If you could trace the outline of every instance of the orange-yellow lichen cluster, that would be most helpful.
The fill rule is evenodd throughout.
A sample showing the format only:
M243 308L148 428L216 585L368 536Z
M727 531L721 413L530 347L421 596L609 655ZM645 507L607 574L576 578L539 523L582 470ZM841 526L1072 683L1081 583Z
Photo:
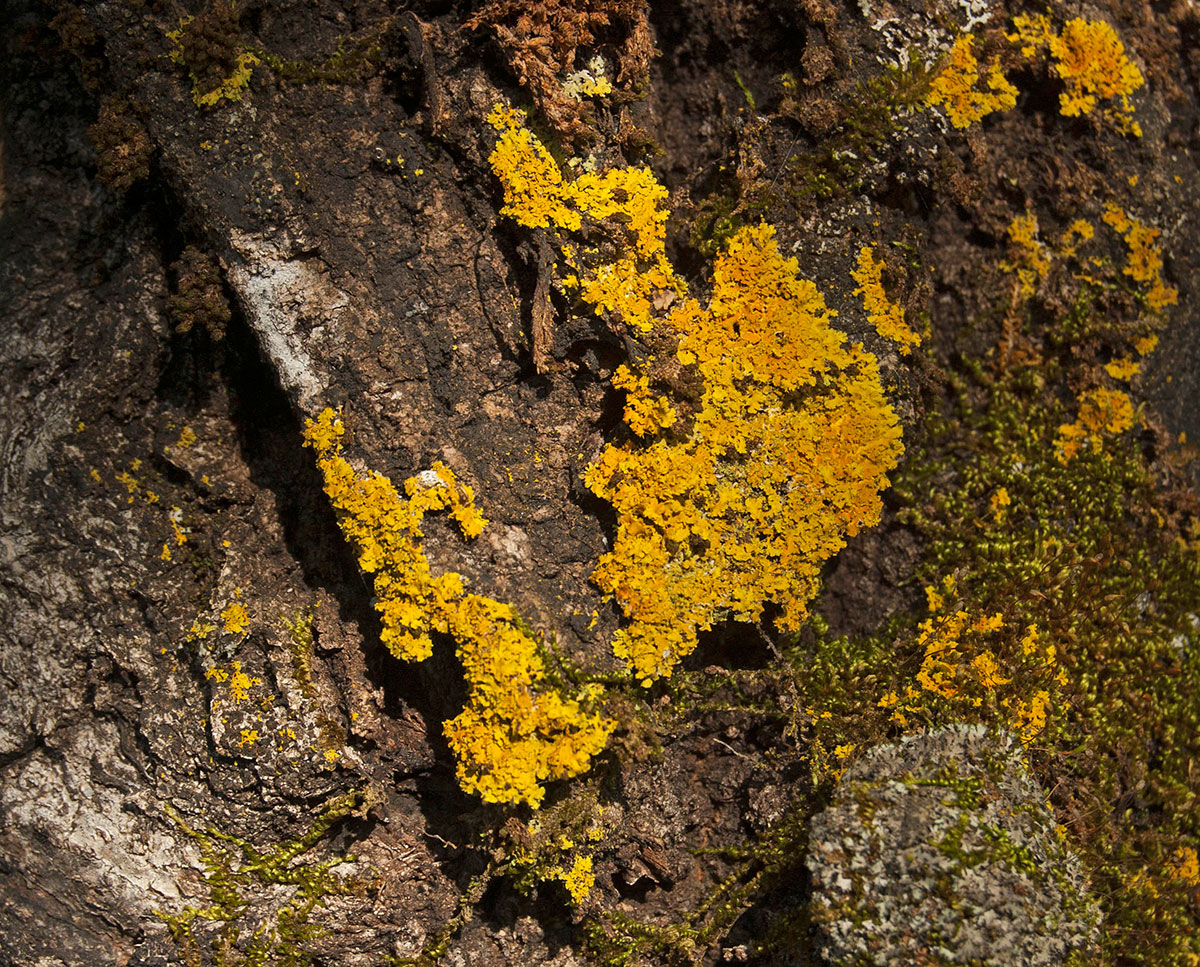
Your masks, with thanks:
M1040 282L1046 278L1051 266L1052 254L1046 245L1038 239L1039 225L1035 214L1027 213L1014 217L1007 229L1011 250L1015 256L1014 261L1001 263L1003 268L1016 273L1022 297L1029 298L1035 293Z
M942 109L955 128L965 128L994 112L1009 110L1016 105L1017 89L1008 81L1001 69L998 56L992 58L986 69L986 77L981 76L979 62L973 51L974 35L964 34L957 38L946 62L931 84L926 103Z
M1045 727L1051 689L1065 681L1065 673L1059 666L1056 646L1042 637L1036 625L1027 625L1018 641L1008 628L1001 612L973 616L963 608L947 608L947 602L958 593L954 577L946 577L940 586L925 587L930 616L919 625L918 643L923 649L923 660L914 682L901 693L889 692L878 704L890 712L892 720L903 727L911 716L923 716L928 710L926 697L935 696L967 709L980 707L997 690L1012 683L1018 666L1023 669L1022 681L1039 678L1046 687L1037 689L1030 699L1010 694L999 702L1009 712L1009 723L1027 746Z
M668 193L647 168L616 168L582 174L568 182L547 150L525 126L523 112L497 106L487 120L501 134L488 161L504 187L505 204L501 211L525 227L553 229L556 233L578 233L586 225L594 228L605 222L604 236L607 243L616 243L621 255L615 258L602 256L597 246L564 244L558 275L565 287L574 291L598 313L619 313L627 324L644 333L651 327L652 299L669 291L681 296L686 289L665 254L665 224L668 214L662 206Z
M1154 312L1160 312L1167 307L1178 304L1178 294L1175 288L1166 286L1161 277L1163 262L1160 248L1157 242L1160 232L1147 226L1131 217L1118 206L1110 201L1106 205L1103 221L1123 237L1129 250L1123 272L1143 287L1143 295L1149 308Z
M1079 397L1079 410L1075 422L1060 425L1055 441L1056 452L1063 463L1067 463L1086 447L1093 450L1102 450L1104 436L1121 434L1133 426L1135 413L1129 395L1122 391L1103 388L1083 392Z
M1145 83L1142 74L1126 55L1123 45L1111 26L1104 22L1074 18L1066 23L1061 33L1056 33L1045 15L1014 17L1015 34L1009 35L1009 40L1020 44L1022 55L1031 59L1048 52L1053 62L1054 70L1066 85L1059 97L1061 115L1072 117L1090 114L1103 102L1105 114L1125 133L1141 136L1141 128L1133 119L1133 108L1128 96Z
M896 343L902 354L909 354L912 348L920 345L920 337L907 324L903 308L890 301L882 284L883 263L875 258L873 251L868 245L860 250L856 269L850 274L859 285L853 294L861 295L868 318L880 336Z
M846 537L879 520L879 493L902 450L896 416L884 398L875 359L829 325L831 314L814 284L797 277L797 263L779 254L772 229L766 225L739 230L714 265L713 294L707 308L690 299L676 306L660 325L677 340L676 359L702 377L703 393L686 438L658 438L647 444L610 444L585 474L586 485L616 508L619 526L613 550L602 557L593 579L617 600L631 622L614 635L613 649L645 684L666 674L697 645L697 634L724 619L758 621L768 603L781 605L778 628L797 630L817 588L820 565L844 546Z
M902 451L898 421L883 395L876 359L832 328L824 299L812 283L799 278L797 262L781 256L769 225L738 230L714 265L713 294L707 307L690 298L664 253L665 189L644 169L612 170L568 182L516 113L497 107L490 120L502 134L491 161L505 188L505 213L525 225L577 231L581 213L593 219L615 215L626 227L626 244L602 262L595 251L584 257L594 280L623 280L617 285L579 283L580 297L598 311L613 312L637 332L651 330L674 347L675 361L696 375L703 387L698 400L675 402L650 388L649 363L622 366L613 382L626 391L626 425L646 442L610 444L583 476L587 486L617 510L618 526L613 550L602 557L592 579L619 602L630 623L614 635L613 648L645 685L666 674L697 645L697 634L727 618L756 622L770 603L782 607L776 623L783 630L797 630L817 589L819 569L856 531L879 520L879 493ZM568 270L576 256L567 244Z
M548 685L537 642L519 626L514 608L489 598L465 592L461 575L451 571L435 576L421 546L421 522L428 512L447 510L467 539L477 536L487 522L474 506L474 493L441 464L405 482L405 497L380 473L359 477L341 454L342 421L328 408L315 421L307 420L306 445L315 448L326 489L343 531L358 551L361 570L373 574L383 641L398 658L420 661L431 653L433 631L454 637L469 686L468 704L461 714L445 724L445 733L456 758L459 784L490 802L526 802L537 807L544 795L543 782L581 774L605 744L613 726L610 721L585 711L578 700L565 698Z

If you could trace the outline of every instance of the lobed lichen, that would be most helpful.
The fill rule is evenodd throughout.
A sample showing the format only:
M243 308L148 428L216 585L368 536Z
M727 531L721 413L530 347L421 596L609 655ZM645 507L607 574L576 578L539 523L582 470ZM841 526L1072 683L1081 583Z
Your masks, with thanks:
M998 55L992 58L986 69L986 76L981 75L980 64L973 51L975 36L964 33L956 39L945 64L931 83L926 100L929 105L941 108L955 128L966 128L992 113L1012 109L1016 104L1017 89L1007 80L1000 65Z
M620 255L614 259L603 255L598 245L564 244L558 273L563 285L593 307L596 313L619 313L627 324L642 333L651 329L652 303L667 291L681 297L686 290L665 252L665 223L669 213L661 206L669 193L646 167L611 168L601 172L587 172L568 182L547 149L524 125L524 113L497 105L487 120L501 134L488 162L504 187L504 205L501 212L525 227L550 229L556 233L578 233L587 225L595 229L604 223L604 234L610 244L616 242Z
M850 274L859 285L853 294L862 296L868 319L882 337L896 343L901 353L906 355L921 342L920 336L909 327L905 319L904 309L891 301L888 297L882 283L883 263L876 259L871 246L863 246L859 254L856 269Z
M442 464L405 482L403 498L389 480L376 472L361 478L341 454L344 426L334 410L326 408L316 420L308 420L304 443L316 450L327 493L337 513L342 531L357 549L360 569L373 576L384 644L401 660L422 661L432 653L434 631L454 637L470 692L465 710L443 727L456 761L460 786L488 802L540 804L546 781L578 775L588 769L591 758L603 749L614 723L585 709L581 701L597 697L589 690L577 698L566 698L549 686L538 643L522 628L513 606L464 591L463 577L454 571L435 576L421 546L421 522L427 513L446 510L468 540L478 535L487 522L474 506L474 492Z
M1166 286L1161 277L1163 261L1160 247L1157 243L1160 232L1131 217L1121 208L1111 201L1106 204L1103 221L1121 235L1129 250L1123 273L1143 287L1143 298L1152 312L1160 312L1178 303L1178 291L1173 287Z
M1015 33L1008 35L1009 40L1019 44L1023 56L1031 60L1047 52L1053 62L1054 71L1065 83L1065 88L1059 95L1060 112L1063 116L1076 117L1091 114L1104 102L1103 113L1124 133L1141 137L1141 127L1133 118L1133 107L1128 97L1145 83L1141 72L1129 59L1114 29L1106 22L1075 18L1067 22L1060 33L1055 32L1045 15L1019 16L1014 18Z
M506 190L504 213L526 226L577 232L583 212L597 219L617 214L626 225L626 245L604 263L564 242L568 271L581 260L592 265L588 280L566 279L595 310L613 312L636 332L647 333L673 346L674 361L694 375L701 388L697 400L675 402L650 390L649 361L620 367L613 384L627 391L625 418L631 431L646 442L610 443L583 477L590 490L613 505L619 518L613 550L602 557L592 579L617 600L630 622L613 636L613 650L645 685L667 674L696 647L698 634L724 620L759 621L768 605L778 605L777 628L796 631L818 586L820 566L858 530L879 520L879 493L902 450L898 420L883 395L876 359L829 325L833 315L814 283L799 278L797 262L780 254L770 225L746 226L735 233L713 265L713 292L707 306L689 298L664 252L665 190L645 169L613 169L567 182L549 154L513 112L497 107L491 118L501 135L491 161Z
M690 299L675 307L660 326L677 341L676 359L699 374L704 388L686 438L657 438L648 444L610 443L583 477L591 490L614 505L619 521L613 550L602 558L592 578L621 605L630 623L615 634L612 648L645 684L666 674L696 646L698 633L725 619L758 621L769 602L782 608L775 624L782 630L796 630L806 616L822 563L844 546L846 537L879 520L879 492L902 450L896 416L884 398L875 359L830 326L831 314L815 285L798 277L797 263L779 254L772 228L765 225L740 230L714 264L713 293L707 308Z

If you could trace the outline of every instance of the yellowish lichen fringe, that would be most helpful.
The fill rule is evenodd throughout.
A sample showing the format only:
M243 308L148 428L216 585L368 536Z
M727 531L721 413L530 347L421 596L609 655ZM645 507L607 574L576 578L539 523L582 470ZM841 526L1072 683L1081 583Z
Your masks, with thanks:
M454 637L470 691L464 712L445 724L445 733L456 758L458 779L463 788L489 802L541 804L546 781L579 775L604 746L614 723L584 709L579 699L565 698L548 685L537 642L521 628L511 605L465 592L462 576L452 571L435 576L421 546L421 523L426 512L447 510L467 539L478 535L487 522L474 506L474 494L443 465L435 462L431 473L408 479L403 498L387 478L375 472L361 478L341 454L342 422L334 411L326 408L315 421L307 420L305 444L315 449L327 492L345 535L357 549L361 570L373 575L384 644L399 658L418 662L431 654L433 631ZM580 699L595 699L591 692Z
M868 319L881 337L896 343L901 353L907 355L915 347L920 345L920 336L907 325L903 308L890 301L882 284L883 263L875 258L871 247L865 246L860 250L856 270L851 273L852 278L860 284L853 294L862 296Z
M1109 23L1073 18L1057 33L1046 15L1018 16L1013 19L1014 32L1006 35L1008 42L1017 46L1022 57L1032 60L1048 56L1055 72L1065 85L1059 96L1061 115L1075 118L1098 110L1123 133L1141 137L1141 127L1133 118L1133 107L1128 96L1144 84L1144 77L1125 53L1124 47ZM976 38L970 33L959 35L931 87L925 103L941 109L955 128L966 128L991 114L1015 108L1018 89L1009 82L1001 67L999 54L991 59L984 73L973 49Z

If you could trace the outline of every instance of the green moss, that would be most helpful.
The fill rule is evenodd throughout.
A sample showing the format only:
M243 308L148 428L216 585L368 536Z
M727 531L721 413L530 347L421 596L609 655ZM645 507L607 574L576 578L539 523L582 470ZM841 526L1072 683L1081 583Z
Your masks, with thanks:
M923 110L936 71L915 56L905 68L895 67L858 83L850 96L837 103L838 116L829 130L821 135L813 149L791 155L785 162L785 184L796 197L803 199L845 197L861 189L866 170L886 154L889 141L905 129L911 116ZM786 87L781 113L809 126L825 127L827 122L813 121L809 108L788 96Z
M256 48L253 52L278 79L287 83L300 85L313 84L347 85L363 83L378 73L383 63L382 42L393 20L389 17L359 38L339 37L334 52L320 62L299 59L289 60L269 51Z
M261 849L242 838L211 828L202 831L189 826L169 803L164 808L181 831L199 845L204 869L203 878L210 902L204 907L189 906L175 914L157 913L170 929L184 961L190 965L238 965L242 967L296 967L313 961L307 947L325 931L311 919L329 896L363 891L361 881L334 873L335 867L355 861L351 855L315 862L302 859L321 842L336 824L347 817L361 798L355 790L327 801L309 829L296 839ZM201 924L211 925L204 932L213 936L207 951L196 937L196 927ZM256 904L266 900L270 914L256 914ZM278 888L291 891L282 906L278 902Z

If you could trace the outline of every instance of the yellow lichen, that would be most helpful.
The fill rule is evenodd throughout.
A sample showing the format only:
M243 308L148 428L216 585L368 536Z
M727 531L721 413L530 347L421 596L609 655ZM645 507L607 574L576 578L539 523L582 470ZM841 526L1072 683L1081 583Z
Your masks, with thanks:
M556 233L578 233L587 225L597 229L603 222L605 239L621 243L619 259L604 258L596 246L563 244L559 277L598 313L615 312L629 325L642 332L649 330L654 309L652 299L666 290L683 296L685 288L665 254L666 190L646 168L617 168L585 173L569 182L542 143L524 125L523 113L497 105L487 119L500 135L488 162L503 185L505 205L500 211L525 227L553 229Z
M1101 449L1105 435L1115 435L1130 429L1134 422L1134 410L1129 395L1121 391L1100 388L1080 394L1079 409L1077 417L1073 423L1060 425L1055 441L1056 451L1061 462L1067 463L1086 447L1095 450Z
M1028 213L1014 217L1007 230L1011 249L1015 256L1014 261L1001 263L1004 269L1016 272L1022 296L1028 298L1034 294L1040 282L1048 275L1051 265L1051 252L1038 238L1039 226L1036 214Z
M712 300L707 307L685 299L660 324L677 342L676 359L702 377L704 390L688 437L678 441L658 439L645 446L610 444L584 475L585 484L617 509L618 528L613 550L602 558L592 578L621 605L631 623L617 632L612 646L644 684L666 674L696 646L697 634L726 618L755 622L769 602L782 606L776 624L783 630L797 630L817 588L820 565L844 545L846 537L879 520L879 492L902 450L897 419L884 398L875 359L830 326L831 314L814 284L798 278L796 261L781 256L769 225L741 229L715 262Z
M474 493L441 464L405 482L403 497L382 474L359 477L340 452L344 427L334 411L326 408L315 421L307 420L306 445L316 449L326 491L338 515L340 527L359 553L359 567L374 576L377 609L382 617L382 641L399 658L419 661L431 655L433 631L454 637L470 691L466 708L445 725L445 733L456 758L459 784L490 802L539 804L544 795L544 781L580 775L605 744L614 723L584 710L579 699L565 698L549 685L537 642L521 627L512 606L465 591L462 577L454 571L435 576L422 548L420 526L426 513L447 510L467 539L478 536L486 522L474 505Z
M1188 886L1195 886L1200 885L1200 861L1196 849L1189 847L1183 847L1175 851L1168 862L1167 875L1169 879L1179 881Z
M1127 356L1109 361L1104 367L1108 375L1116 380L1129 381L1140 372L1141 364Z
M225 632L237 634L244 634L249 624L249 613L243 604L237 601L232 601L221 613Z
M1061 33L1055 33L1047 17L1040 16L1014 18L1016 33L1008 35L1010 41L1021 43L1021 54L1030 59L1049 52L1056 73L1066 84L1059 96L1060 112L1063 116L1074 117L1090 114L1104 101L1103 111L1123 133L1141 137L1141 128L1133 118L1133 108L1128 96L1144 84L1142 73L1129 59L1120 40L1111 26L1105 22L1074 18L1066 23Z
M646 374L636 374L626 365L621 365L613 375L613 386L626 392L626 403L624 413L625 422L636 435L645 436L674 425L677 418L676 412L665 395L655 395L650 391L649 378Z
M560 238L567 284L598 312L612 312L639 333L651 330L674 348L675 361L697 376L703 388L685 434L669 398L652 395L647 373L623 366L615 382L627 392L626 424L646 442L609 444L583 477L589 488L616 508L619 523L612 551L602 557L592 579L617 600L630 622L614 635L613 648L645 685L666 674L696 646L698 633L727 618L756 622L770 603L781 607L775 624L782 630L797 630L817 589L820 566L858 530L879 520L879 493L902 450L898 420L883 396L876 359L830 326L831 313L814 284L799 278L797 262L781 256L770 225L741 228L714 264L712 296L707 306L683 297L686 291L664 253L665 190L646 169L613 169L567 182L547 152L523 126L520 113L497 107L489 120L502 134L490 162L505 187L505 213L524 225L575 233L585 217L624 225L623 236L605 257ZM657 432L669 426L678 438L665 439Z
M577 856L570 870L559 868L556 872L576 905L580 904L586 899L594 885L595 877L593 870L592 856Z
M1176 305L1178 301L1177 289L1165 285L1161 276L1163 265L1161 250L1157 242L1160 232L1131 217L1111 200L1106 205L1103 221L1122 236L1129 250L1123 272L1140 285L1147 305L1154 312L1160 312L1169 306Z
M914 346L920 346L920 337L906 324L904 309L889 300L882 284L883 263L875 258L872 249L867 245L860 250L856 270L851 273L852 278L860 284L853 294L862 296L868 319L882 338L896 342L902 354L908 354Z
M963 34L955 42L947 61L930 85L927 103L942 109L955 128L967 128L993 112L1009 110L1015 106L1017 90L1006 78L1000 66L998 57L994 57L987 67L985 80L981 86L980 65L972 50L975 38L970 34Z

